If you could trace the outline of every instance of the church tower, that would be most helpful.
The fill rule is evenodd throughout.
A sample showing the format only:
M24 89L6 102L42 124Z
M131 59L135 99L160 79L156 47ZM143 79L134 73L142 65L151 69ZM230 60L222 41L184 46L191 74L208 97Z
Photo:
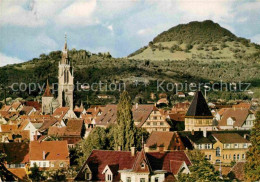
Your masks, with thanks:
M65 41L64 48L62 52L62 58L59 64L58 83L59 81L58 90L58 101L60 105L60 107L69 107L72 111L73 109L73 99L74 81L73 70L70 64L67 45L67 38L65 34Z
M48 80L47 79L46 87L45 91L42 97L42 113L47 114L51 114L52 110L52 102L54 98L53 94L51 93L51 89L50 89Z

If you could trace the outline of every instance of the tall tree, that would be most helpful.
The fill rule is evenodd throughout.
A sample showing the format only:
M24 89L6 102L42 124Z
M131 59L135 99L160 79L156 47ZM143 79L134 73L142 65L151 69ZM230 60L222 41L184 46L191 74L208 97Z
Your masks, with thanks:
M115 132L115 147L121 147L123 151L124 150L130 150L131 147L135 145L135 137L136 129L134 124L132 112L132 108L131 99L127 91L124 91L120 96L119 102L117 106L117 121L118 125L117 128L117 132Z
M256 119L254 123L254 127L253 127L251 132L251 136L250 140L252 145L249 148L249 150L246 155L247 156L247 160L245 166L245 176L248 181L259 181L260 179L260 111L258 111L256 115Z

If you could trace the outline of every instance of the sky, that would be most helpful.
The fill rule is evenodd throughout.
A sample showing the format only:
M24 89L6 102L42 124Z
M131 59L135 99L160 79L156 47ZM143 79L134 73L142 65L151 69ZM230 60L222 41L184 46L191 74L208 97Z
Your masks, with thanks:
M30 60L36 57L43 53L48 54L49 52L62 49L64 44L64 35L67 34L68 44L69 49L75 48L88 50L94 53L103 52L110 52L113 57L125 57L136 50L146 45L158 34L174 26L192 21L201 21L210 19L231 31L235 35L249 39L253 42L260 44L260 0L256 1L248 0L188 0L0 0L0 67L8 64L12 64Z

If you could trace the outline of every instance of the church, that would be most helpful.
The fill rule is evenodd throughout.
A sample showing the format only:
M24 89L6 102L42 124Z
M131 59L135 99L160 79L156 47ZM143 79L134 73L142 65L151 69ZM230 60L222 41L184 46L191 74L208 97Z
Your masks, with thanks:
M68 53L67 40L65 35L65 41L64 48L62 52L62 58L60 62L59 61L58 82L58 96L56 99L54 96L51 92L51 90L48 81L47 82L45 91L42 97L42 113L47 114L52 114L55 109L59 107L69 107L71 111L72 109L73 111L73 98L74 84L74 80L73 69L70 62Z

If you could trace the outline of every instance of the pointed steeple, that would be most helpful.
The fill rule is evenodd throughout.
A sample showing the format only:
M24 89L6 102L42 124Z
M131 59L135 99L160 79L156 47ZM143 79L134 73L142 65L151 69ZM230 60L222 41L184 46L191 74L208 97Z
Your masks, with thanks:
M52 95L49 85L48 78L47 80L46 87L45 91L43 95L43 97L53 97L53 93Z
M210 111L206 101L201 92L202 91L197 91L191 104L186 114L186 117L195 117L199 118L200 117L204 118L207 117L211 118L213 117L211 111Z
M64 50L62 52L62 57L61 64L69 64L68 52L67 41L67 35L65 32L65 39Z
M65 32L65 38L64 51L68 50L67 49L67 34Z

